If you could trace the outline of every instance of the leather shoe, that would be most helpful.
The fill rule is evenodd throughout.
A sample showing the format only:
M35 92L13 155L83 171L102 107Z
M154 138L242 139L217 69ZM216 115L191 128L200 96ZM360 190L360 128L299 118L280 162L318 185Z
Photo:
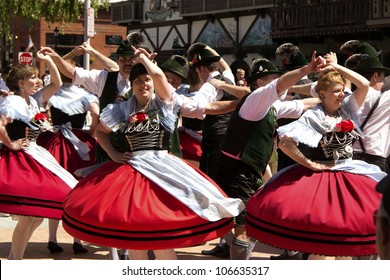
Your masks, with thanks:
M72 248L74 252L74 254L84 254L88 252L88 250L84 247L80 243L74 242Z
M226 258L230 257L230 246L226 245L225 246L221 246L218 244L217 246L210 250L202 250L201 253L203 255L211 255L222 258Z
M123 254L121 255L120 256L120 260L129 260L129 255Z
M63 252L63 248L59 246L56 242L50 242L52 241L48 242L48 246L47 247L49 250L51 254L56 253Z
M303 255L304 254L299 252L293 255L289 255L287 251L285 251L281 254L276 256L270 256L270 260L302 260L304 259Z

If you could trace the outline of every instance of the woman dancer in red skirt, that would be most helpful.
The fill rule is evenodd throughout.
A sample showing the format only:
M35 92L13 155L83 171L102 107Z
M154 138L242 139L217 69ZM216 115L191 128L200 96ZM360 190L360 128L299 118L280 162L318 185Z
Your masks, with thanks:
M73 186L78 182L73 176L60 166L52 155L44 148L36 144L37 137L43 127L47 127L47 116L40 114L40 105L48 100L60 87L62 83L58 70L51 58L38 51L37 58L47 63L51 76L51 83L37 92L38 86L37 68L27 65L15 65L7 78L7 85L15 94L6 97L0 106L0 139L3 145L0 150L0 170L1 174L0 181L0 212L16 215L18 222L13 233L11 250L8 259L22 259L29 240L34 231L41 223L44 218L61 219L64 199Z
M229 198L203 173L167 152L170 134L174 130L178 107L171 93L171 88L163 72L147 57L147 53L140 48L135 51L137 65L133 66L130 76L134 95L127 101L109 105L102 112L96 134L100 143L112 160L103 164L82 180L66 199L63 220L65 230L72 235L87 241L111 247L133 249L130 256L134 259L147 259L147 250L153 250L157 259L176 259L175 248L193 245L222 236L231 230L234 218L245 208L241 200ZM121 146L115 150L107 136L112 131L118 132Z
M375 190L376 183L386 175L376 166L352 159L352 141L359 136L357 131L359 120L358 112L369 88L369 82L362 76L338 64L335 54L331 53L326 56L328 66L324 71L331 70L319 78L316 90L319 94L322 104L304 113L300 119L278 129L281 149L298 163L279 172L259 191L248 201L246 227L250 236L262 242L281 248L321 255L342 256L358 256L375 254L375 226L372 221L372 215L380 201L380 195ZM345 78L349 79L357 88L352 95L346 98L344 92Z

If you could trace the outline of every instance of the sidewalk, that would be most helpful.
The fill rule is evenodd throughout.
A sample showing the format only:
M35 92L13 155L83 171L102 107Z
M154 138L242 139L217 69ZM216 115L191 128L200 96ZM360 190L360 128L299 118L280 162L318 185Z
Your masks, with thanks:
M87 254L75 255L72 250L73 238L66 233L60 224L57 235L58 244L65 250L61 253L51 254L47 248L48 236L48 223L46 218L34 233L27 247L24 257L24 259L55 260L109 260L107 248L83 242L84 246L90 251ZM17 222L8 217L0 217L0 260L4 260L7 259L11 245L12 233ZM204 249L208 250L212 248L217 244L218 240L212 240L201 246L188 247L175 249L179 260L191 260L220 259L213 256L206 256L199 254ZM262 260L269 259L270 255L280 254L281 250L258 243L255 248L251 258L255 260Z

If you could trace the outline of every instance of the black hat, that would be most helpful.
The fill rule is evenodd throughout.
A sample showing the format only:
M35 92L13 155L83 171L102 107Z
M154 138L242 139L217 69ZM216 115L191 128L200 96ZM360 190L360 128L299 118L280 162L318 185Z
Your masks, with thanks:
M380 181L379 182L376 187L376 191L383 194L382 199L382 203L388 215L390 215L390 175L388 175L385 177Z
M378 58L371 56L361 60L358 66L355 70L356 72L361 73L383 72L385 73L385 77L386 76L390 75L390 68L384 67L380 61L379 62Z
M141 63L137 63L132 67L130 72L129 79L130 83L133 84L133 81L140 76L144 74L148 74L147 70L143 64Z
M116 57L123 57L134 56L134 52L131 45L130 44L128 40L123 40L115 53L111 53L111 56Z
M299 49L298 47L290 43L286 43L281 45L277 48L275 53L277 57L280 57L281 59L280 63L278 63L279 68L284 70L289 71L296 69L297 69L308 64L307 60L303 54Z
M251 70L251 75L246 79L248 83L251 83L257 79L270 74L282 74L286 72L282 71L277 68L273 63L265 59L261 59L257 61L256 61Z
M196 53L194 57L190 63L190 66L192 66L196 67L201 65L205 66L206 65L210 65L215 62L218 62L221 58L220 56L216 55L211 51L207 49L203 49L198 53Z
M378 51L372 46L366 42L361 42L357 40L350 40L346 42L340 47L340 51L345 53L349 56L353 55L354 54L363 54L376 57L380 55L382 51Z
M187 68L188 67L184 66L175 59L175 56L172 56L172 57L162 64L160 67L164 72L170 72L175 74L181 77L181 78L185 80L187 76ZM185 60L183 57L182 58Z

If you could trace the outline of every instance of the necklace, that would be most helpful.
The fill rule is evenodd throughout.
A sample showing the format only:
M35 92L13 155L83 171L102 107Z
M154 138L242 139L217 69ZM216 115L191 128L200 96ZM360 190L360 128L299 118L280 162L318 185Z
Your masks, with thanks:
M151 98L149 98L147 102L144 106L140 108L140 106L137 102L136 111L137 112L146 112L146 111L148 108L150 104L151 100Z
M331 113L327 110L325 109L323 105L321 105L323 109L325 115L330 117L337 118L339 116L338 111L337 109L335 112Z

